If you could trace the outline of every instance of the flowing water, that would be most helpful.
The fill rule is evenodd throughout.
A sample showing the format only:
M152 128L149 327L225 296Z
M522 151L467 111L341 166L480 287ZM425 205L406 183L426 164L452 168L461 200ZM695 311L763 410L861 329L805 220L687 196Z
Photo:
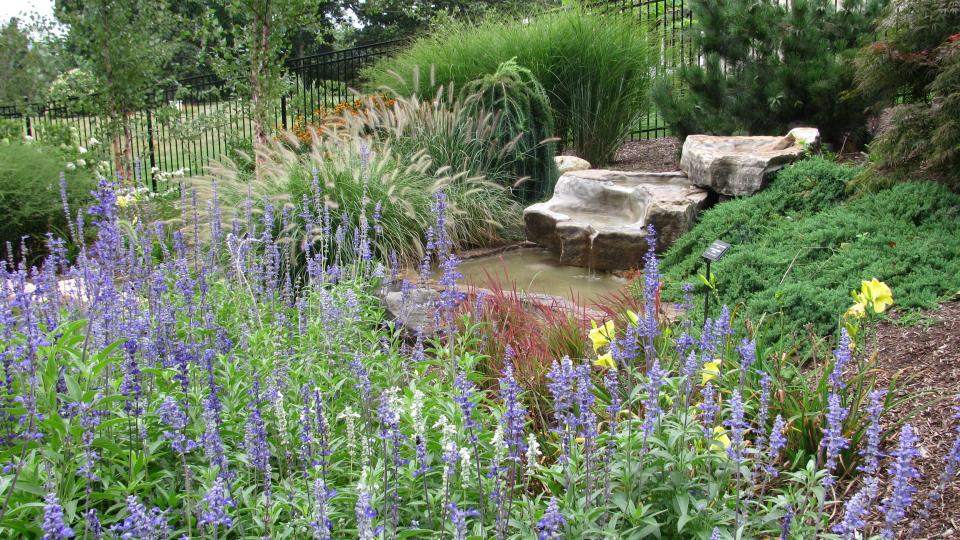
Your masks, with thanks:
M492 283L499 282L504 289L510 289L515 282L518 291L546 294L574 300L582 304L595 302L608 295L624 288L627 284L627 279L611 274L589 270L585 268L561 265L557 256L546 249L526 248L511 250L467 260L460 265L459 270L464 276L463 283L477 287L490 288Z

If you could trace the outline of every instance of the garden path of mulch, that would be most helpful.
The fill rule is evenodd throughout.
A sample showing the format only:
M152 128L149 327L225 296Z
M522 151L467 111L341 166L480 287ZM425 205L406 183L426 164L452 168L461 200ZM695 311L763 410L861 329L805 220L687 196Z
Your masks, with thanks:
M923 505L929 492L938 482L944 467L946 457L955 441L957 423L953 407L959 404L952 399L960 393L960 301L951 301L934 310L922 313L919 323L898 326L897 322L905 313L891 313L891 320L881 323L878 329L879 351L876 367L879 379L878 387L886 386L894 378L898 379L894 391L900 396L908 396L907 401L886 414L889 419L901 418L916 407L921 407L916 416L909 420L919 438L920 454L917 464L922 476L915 484L919 487L910 519L918 519L919 507ZM907 535L906 531L898 537L933 539L960 538L960 479L954 478L944 491L940 501L929 506L929 517L921 522L916 535ZM884 517L874 514L872 522L879 526Z
M663 137L655 139L627 141L615 153L614 161L606 166L607 169L632 171L667 172L680 170L679 157L680 141L675 137ZM561 152L565 155L575 155L571 148Z

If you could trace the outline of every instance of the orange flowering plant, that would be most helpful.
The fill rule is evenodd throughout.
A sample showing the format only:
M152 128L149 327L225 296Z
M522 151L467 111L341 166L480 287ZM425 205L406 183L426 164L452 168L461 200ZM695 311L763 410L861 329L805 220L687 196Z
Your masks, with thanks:
M321 136L330 130L345 126L344 116L366 116L371 109L389 109L395 105L396 100L383 94L375 94L362 98L357 98L351 101L343 101L330 108L322 106L314 110L309 120L302 115L297 115L291 128L293 134L300 142L307 143L311 141L311 130Z

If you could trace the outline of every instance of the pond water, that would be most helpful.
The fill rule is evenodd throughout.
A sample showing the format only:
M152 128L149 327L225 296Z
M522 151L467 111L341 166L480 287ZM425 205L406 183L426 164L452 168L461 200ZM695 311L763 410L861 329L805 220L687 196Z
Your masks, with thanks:
M589 270L585 268L561 265L557 256L545 249L525 248L509 250L499 253L466 260L460 265L459 270L464 276L463 283L477 287L490 288L491 283L499 282L504 289L510 289L514 282L518 291L546 294L574 300L582 304L589 304L624 288L628 282L625 278L606 273Z

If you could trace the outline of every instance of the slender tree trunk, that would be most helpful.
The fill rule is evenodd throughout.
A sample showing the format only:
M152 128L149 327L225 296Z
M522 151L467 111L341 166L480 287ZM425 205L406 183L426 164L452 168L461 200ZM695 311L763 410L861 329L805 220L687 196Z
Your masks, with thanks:
M121 175L121 181L125 183L131 182L129 166L129 158L132 151L132 134L129 128L129 112L122 112L114 90L116 82L114 78L110 44L107 38L102 37L100 46L104 64L104 72L107 91L108 109L110 120L109 128L112 135L112 146L114 162L114 173ZM104 28L103 36L108 36L112 30L111 19L109 3L101 3L100 8L103 20Z
M135 180L133 172L133 159L132 155L133 145L133 135L131 127L131 113L125 110L122 115L122 128L124 136L123 169L123 177L126 183L132 184Z
M112 145L115 173L123 172L123 146L118 128L118 109L116 97L112 91L114 82L110 45L104 36L100 41L100 47L104 63L104 72L107 91L108 109L110 121L109 129L112 136ZM109 35L111 30L110 17L108 13L103 13L104 31L103 36ZM100 4L101 11L109 9L106 5Z

